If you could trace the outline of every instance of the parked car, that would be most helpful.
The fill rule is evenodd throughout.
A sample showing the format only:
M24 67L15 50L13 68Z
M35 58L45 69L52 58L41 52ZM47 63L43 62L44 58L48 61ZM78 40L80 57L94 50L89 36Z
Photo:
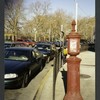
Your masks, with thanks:
M35 42L30 39L17 39L17 41L26 43L28 45L31 47L33 47L35 44Z
M22 47L13 47L5 49L5 73L4 78L5 88L15 88L26 87L28 84L29 78L39 70L39 71L43 69L43 64L42 60L43 62L43 57L42 53L37 50L36 48Z
M61 41L55 41L54 43L56 47L62 47L64 43Z
M35 45L35 49L36 48L42 53L44 54L42 55L47 57L46 63L47 62L48 62L54 58L55 56L55 52L56 48L55 45L48 43L38 43Z
M26 44L23 42L5 42L4 45L5 48L14 47L28 47L28 44Z

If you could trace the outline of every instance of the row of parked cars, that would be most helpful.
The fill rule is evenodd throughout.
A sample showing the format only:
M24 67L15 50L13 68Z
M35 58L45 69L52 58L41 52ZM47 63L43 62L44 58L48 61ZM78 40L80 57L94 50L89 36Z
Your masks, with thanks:
M5 43L5 73L4 78L5 88L17 88L26 87L28 85L29 79L30 77L36 73L36 71L41 71L44 67L46 63L47 63L54 58L55 54L55 49L56 51L55 45L54 45L50 43L35 43L35 45L30 47L31 46L26 45L22 42L8 42L10 43Z

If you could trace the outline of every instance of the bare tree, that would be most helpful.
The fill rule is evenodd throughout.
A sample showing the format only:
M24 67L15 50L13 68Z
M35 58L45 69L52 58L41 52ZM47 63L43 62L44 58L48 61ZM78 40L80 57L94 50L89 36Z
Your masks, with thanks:
M31 13L32 11L34 15L35 16L44 15L48 14L48 12L50 9L50 3L51 5L50 0L49 1L47 0L43 1L37 0L33 2L30 6Z
M29 8L30 11L33 14L33 17L31 21L27 21L30 22L26 26L28 25L29 27L30 25L28 25L30 23L31 24L32 28L30 29L30 34L32 32L34 33L34 31L33 32L34 28L36 29L38 34L36 35L41 36L43 34L47 32L48 26L47 27L48 13L50 8L50 1L47 0L45 0L41 2L40 0L37 0L35 1L30 5L30 8ZM33 29L32 28L33 28ZM26 29L25 30L26 30Z
M22 8L23 0L18 0L17 2L13 0L9 0L11 1L9 2L5 5L5 32L7 33L11 32L9 33L13 33L13 34L18 36L19 30L20 32L20 27L22 23L21 24L22 12Z
M50 8L49 5L50 6L48 2L46 3L44 3L44 5L48 4L46 5L48 6L43 6L42 7L43 3L42 1L42 3L38 1L36 2L30 5L32 5L31 7L33 8L31 8L34 14L33 13L33 17L31 21L28 21L28 24L26 26L29 28L30 25L34 28L36 29L38 34L36 35L40 36L42 35L46 37L46 38L49 38L49 35L52 35L52 38L58 38L60 37L61 25L65 26L64 27L64 32L66 32L66 27L67 29L70 25L70 20L73 18L67 15L66 14L63 10L60 9L55 12L52 14L46 13L47 11L47 7L48 9ZM32 27L30 31L30 32L32 31ZM27 30L26 27L25 30ZM40 9L42 10L39 10ZM48 34L48 37L47 36Z
M52 14L51 21L51 27L52 33L55 37L56 38L60 39L58 38L60 38L61 30L61 25L63 25L63 30L66 36L66 32L69 27L70 29L70 23L72 19L72 17L66 14L62 9L58 9L58 10L53 13L55 14Z
M95 24L95 18L94 17L90 18L86 17L84 18L82 18L78 20L78 31L82 36L83 39L90 40L91 39L91 35L92 37L93 35Z

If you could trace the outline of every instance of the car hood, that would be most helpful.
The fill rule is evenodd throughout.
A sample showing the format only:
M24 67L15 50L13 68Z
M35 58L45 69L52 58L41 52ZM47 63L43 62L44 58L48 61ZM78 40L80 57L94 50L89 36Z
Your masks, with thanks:
M9 60L5 60L5 73L19 73L25 69L25 67L29 65L31 63L29 61L25 62L27 61L17 61Z

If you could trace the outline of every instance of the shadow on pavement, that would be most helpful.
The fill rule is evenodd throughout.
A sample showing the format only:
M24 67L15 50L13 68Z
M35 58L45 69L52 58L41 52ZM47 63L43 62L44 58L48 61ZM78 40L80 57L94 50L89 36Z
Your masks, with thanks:
M62 72L61 70L62 78L64 86L65 93L67 93L67 71L65 71L64 68ZM80 78L90 78L92 76L84 74L80 74Z
M89 48L88 51L95 52L95 48Z
M82 66L86 66L95 67L95 65L92 65L88 64L90 65L86 64L81 64Z
M67 70L66 72L63 68L63 71L61 71L63 83L64 84L65 94L67 91Z
M90 78L92 76L84 74L80 74L80 78Z

